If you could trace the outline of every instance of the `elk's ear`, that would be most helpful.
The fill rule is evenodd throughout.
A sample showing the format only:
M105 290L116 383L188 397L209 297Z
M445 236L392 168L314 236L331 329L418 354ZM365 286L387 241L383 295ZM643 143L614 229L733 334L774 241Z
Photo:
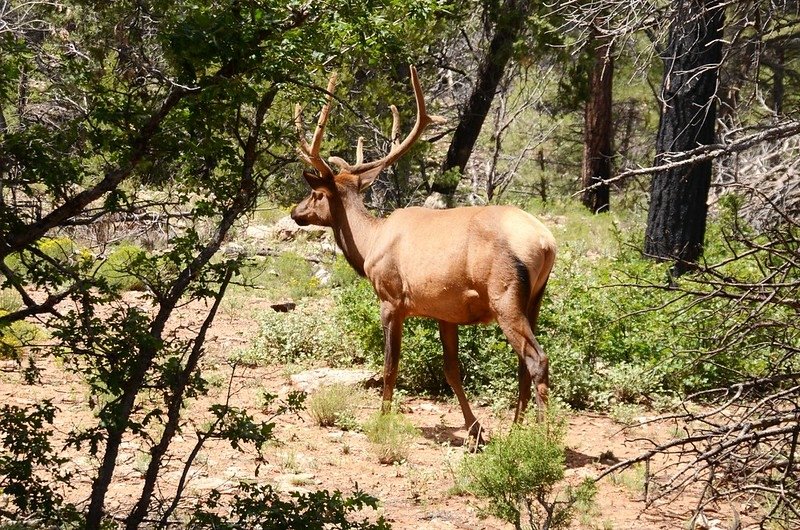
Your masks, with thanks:
M317 188L320 184L322 179L316 172L308 170L303 170L303 176L307 182L312 188Z
M362 173L358 175L358 183L359 191L363 191L367 189L375 181L377 177L384 168L382 165L377 167L369 170Z

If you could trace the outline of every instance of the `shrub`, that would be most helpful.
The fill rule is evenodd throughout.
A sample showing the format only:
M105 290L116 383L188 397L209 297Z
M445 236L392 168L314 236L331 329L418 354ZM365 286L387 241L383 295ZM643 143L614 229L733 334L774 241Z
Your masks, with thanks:
M267 311L262 314L259 333L250 348L240 355L239 361L254 365L267 364L307 363L322 360L331 365L349 365L363 359L357 340L352 340L331 315L332 310L319 303L301 303L292 311L285 313Z
M568 528L570 523L576 503L589 504L594 494L594 485L589 481L576 488L566 487L556 494L555 485L564 478L565 450L563 440L565 433L565 421L553 418L551 413L545 422L519 426L515 425L508 434L493 437L482 453L465 457L458 471L467 491L488 501L488 511L498 517L514 524L518 529L527 524L535 528Z
M14 289L0 289L0 311L4 311L8 313L18 310L22 305L22 298Z
M5 326L0 326L0 359L11 359L19 361L22 356L23 349L34 341L42 337L43 333L37 325L24 321L17 321ZM22 303L21 298L15 291L9 289L0 290L0 316L16 311L21 307Z
M293 252L285 252L277 256L271 256L261 261L250 261L240 269L240 281L246 285L256 286L264 290L267 296L276 299L290 298L295 300L305 297L312 297L319 294L320 286L319 280L315 277L312 265L302 256Z
M318 292L320 285L318 279L314 276L314 272L310 263L303 257L297 254L290 252L286 252L274 258L267 264L277 275L278 282L282 287L275 289L278 291L283 291L284 295L294 299L305 297L315 296Z
M115 290L122 291L143 290L145 286L140 274L136 272L146 254L145 250L135 244L123 244L115 247L96 269L96 275L100 278L104 279L108 286Z
M59 285L64 281L64 272L61 268L71 268L76 265L81 254L77 250L75 243L67 237L56 237L54 238L43 238L37 242L37 250L45 255L47 259L41 257L34 252L26 251L22 253L13 253L6 257L4 263L15 274L31 280Z
M395 412L378 413L363 425L363 429L381 463L388 464L404 461L410 450L409 446L415 437L419 435L419 430L410 423L402 414Z
M4 508L5 516L17 516L20 520L29 519L32 515L42 523L61 523L60 527L70 526L68 522L77 522L78 511L74 506L64 501L61 491L71 483L72 473L64 470L67 459L60 456L52 444L52 426L56 409L49 400L23 408L13 405L3 405L0 409L0 489L10 505Z
M388 530L390 526L381 515L374 523L364 518L353 520L364 508L378 509L378 500L356 489L351 496L345 496L339 491L330 492L325 490L309 493L294 492L287 496L281 494L269 485L241 483L230 502L225 502L219 490L213 490L192 515L187 527L193 530L208 529L218 530L223 529L257 528L265 530L303 529L312 530L335 529L344 530Z
M343 428L349 428L354 422L354 412L361 400L360 393L351 386L340 384L335 384L321 387L307 399L307 410L316 424L324 427L338 425Z
M0 359L10 359L18 361L22 358L24 348L36 340L42 337L43 333L36 325L25 321L16 321L9 325L5 326L0 326ZM8 313L6 311L0 310L0 316Z
M344 287L349 286L359 281L359 276L342 255L337 255L337 256L331 268L330 287Z

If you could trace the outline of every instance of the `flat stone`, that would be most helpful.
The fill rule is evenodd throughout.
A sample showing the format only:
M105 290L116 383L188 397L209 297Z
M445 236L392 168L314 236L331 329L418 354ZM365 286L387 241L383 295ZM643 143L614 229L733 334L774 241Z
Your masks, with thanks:
M292 385L304 391L309 392L313 391L323 386L330 386L335 384L339 384L351 386L360 386L369 387L374 386L376 382L380 377L379 373L373 370L336 369L332 368L319 368L298 373L291 376Z
M312 225L306 226L299 226L290 216L286 216L279 219L272 227L272 236L277 239L282 240L293 240L297 235L297 234L302 232L319 236L327 232L327 228Z
M273 227L270 225L251 225L246 228L245 233L246 237L254 239L263 239L269 237L272 231Z

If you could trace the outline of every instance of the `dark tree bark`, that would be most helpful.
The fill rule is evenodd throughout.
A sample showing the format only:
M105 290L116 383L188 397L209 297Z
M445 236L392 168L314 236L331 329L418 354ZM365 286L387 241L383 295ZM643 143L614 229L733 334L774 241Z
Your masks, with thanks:
M662 56L665 71L661 91L661 116L657 138L655 165L667 164L671 155L688 151L712 143L715 135L716 102L718 71L722 53L722 30L724 19L723 9L717 0L676 0L668 47ZM706 226L707 202L713 162L708 161L666 169L655 173L652 182L644 251L649 256L677 261L674 271L677 275L685 271L701 256Z
M493 36L479 66L477 79L470 97L455 131L441 173L457 168L459 173L463 173L486 117L507 64L512 55L514 43L524 29L531 4L530 0L505 0L499 8ZM458 182L434 182L431 190L450 197L455 191Z
M584 189L581 198L584 205L594 213L609 211L609 185L602 182L611 178L612 166L612 100L613 58L611 54L612 44L610 40L599 37L597 30L593 28L592 51L593 59L589 79L589 98L585 106L584 121L584 145L581 182Z

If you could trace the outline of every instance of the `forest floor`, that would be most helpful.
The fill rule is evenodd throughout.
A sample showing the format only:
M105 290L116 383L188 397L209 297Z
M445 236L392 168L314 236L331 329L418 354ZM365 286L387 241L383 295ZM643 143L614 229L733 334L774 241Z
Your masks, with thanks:
M255 450L236 451L223 441L209 441L197 459L185 495L185 505L204 499L212 489L230 492L243 480L274 484L281 491L340 490L347 494L357 487L380 500L379 512L397 529L510 529L514 526L483 513L484 502L457 490L455 476L460 461L470 450L465 445L466 432L459 407L453 399L438 400L405 396L401 411L421 433L409 446L407 459L399 464L381 465L364 433L316 426L307 413L281 416L276 421L276 442L264 450L265 462L258 464ZM158 489L168 496L179 479L183 461L196 442L195 430L208 420L208 406L228 400L230 404L247 409L259 419L269 418L270 410L263 410L264 391L283 397L298 387L291 380L292 369L282 366L235 368L228 362L231 352L246 347L258 332L258 312L271 310L269 300L251 296L243 303L224 305L209 334L205 364L213 382L210 394L190 400L187 422L171 448L171 458ZM582 529L672 529L689 527L690 512L696 501L691 494L670 504L646 510L643 496L644 468L640 466L600 480L594 509L577 514L571 527ZM651 446L647 440L665 440L674 434L654 425L643 424L627 429L603 414L580 412L569 415L565 483L578 484L584 477L595 477L615 461L632 457ZM0 401L5 404L27 405L50 398L57 407L55 437L58 442L74 427L89 426L92 420L87 389L78 378L51 357L36 361L41 370L39 383L25 386L16 365L7 361L0 371ZM124 443L106 508L111 514L124 516L139 493L149 456L134 440ZM70 501L86 501L97 462L69 449L69 469L75 471L74 489L64 492ZM489 432L505 432L510 426L511 411L498 412L479 404L474 410ZM208 307L196 301L180 309L179 327L198 328ZM357 414L361 422L377 411L381 400L377 389L370 389ZM706 512L707 523L694 528L721 530L730 527L722 514ZM142 294L128 293L129 302L147 304Z

